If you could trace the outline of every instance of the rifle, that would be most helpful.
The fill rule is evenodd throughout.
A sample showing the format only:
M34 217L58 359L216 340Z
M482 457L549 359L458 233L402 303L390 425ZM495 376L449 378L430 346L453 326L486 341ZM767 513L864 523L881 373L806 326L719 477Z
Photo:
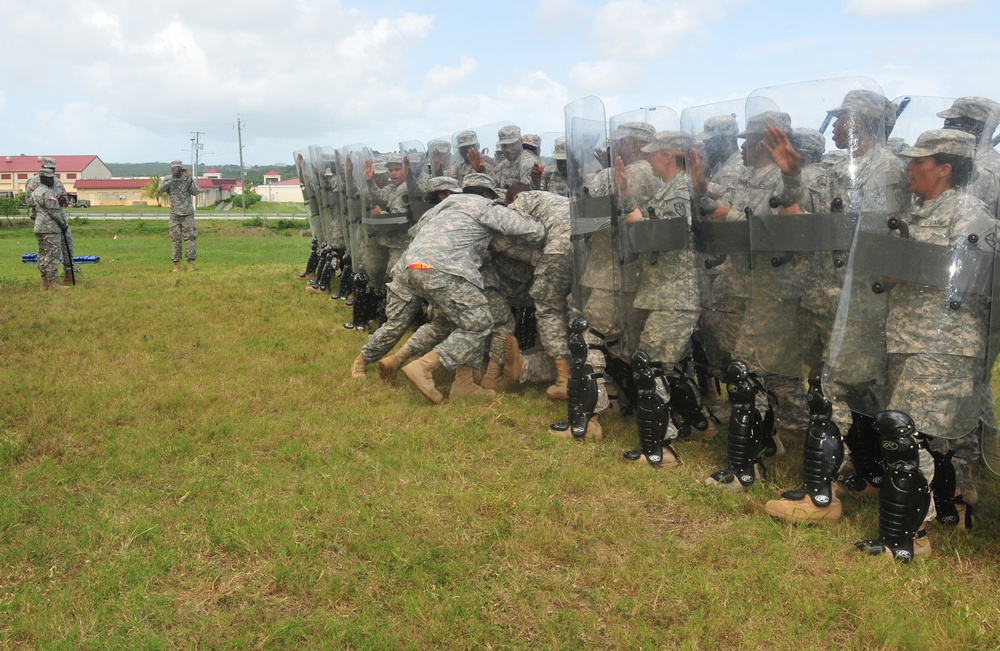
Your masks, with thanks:
M64 266L66 265L68 259L68 267L70 272L72 283L75 287L75 267L72 256L72 252L70 248L68 239L66 234L67 230L61 230L61 234L66 260L64 260Z

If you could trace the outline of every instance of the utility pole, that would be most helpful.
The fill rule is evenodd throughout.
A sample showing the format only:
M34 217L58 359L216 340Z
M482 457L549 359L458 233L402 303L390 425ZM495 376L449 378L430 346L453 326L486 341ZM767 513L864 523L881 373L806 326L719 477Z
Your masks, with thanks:
M238 140L240 164L241 184L242 190L241 194L242 198L242 207L243 217L245 220L246 214L246 195L247 189L246 185L243 155L243 149L241 135L241 128L242 124L240 116L238 115L237 129L238 131Z
M191 140L192 145L191 162L191 178L197 183L198 174L197 171L200 153L204 146L200 142L200 135L203 135L203 132L194 131ZM197 209L197 196L194 199Z

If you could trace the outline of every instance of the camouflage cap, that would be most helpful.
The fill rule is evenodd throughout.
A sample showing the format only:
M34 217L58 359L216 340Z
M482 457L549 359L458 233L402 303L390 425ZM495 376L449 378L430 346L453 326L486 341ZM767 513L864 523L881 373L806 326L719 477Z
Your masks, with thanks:
M886 129L891 130L895 123L897 105L879 93L868 90L855 89L850 91L846 94L840 107L827 111L836 118L844 113L849 113L871 118L884 118Z
M430 179L428 183L427 192L434 193L432 192L449 191L455 193L461 192L461 187L459 183L455 178L448 176L438 176Z
M451 153L451 144L449 141L442 139L437 139L429 142L428 147L429 150L441 153Z
M180 160L172 160L170 164L171 167L181 167L184 163Z
M412 152L406 155L406 157L409 161L411 166L419 166L424 159L424 155L419 152Z
M747 119L746 130L738 134L737 137L744 138L751 134L762 134L767 126L775 126L787 133L791 131L791 122L790 117L787 113L776 111L766 111L752 116Z
M911 146L907 143L906 143L904 138L900 137L891 137L887 139L887 147L893 154L899 155Z
M1000 104L988 98L977 96L967 96L956 99L950 108L936 114L937 116L945 119L962 117L985 123L984 132L991 135L1000 121Z
M539 135L533 134L523 134L521 138L522 140L522 144L533 147L537 150L539 150L541 145L541 139Z
M39 157L38 159L40 162L42 168L47 168L55 170L57 166L54 158L48 157Z
M797 151L812 153L816 155L821 155L825 152L827 143L824 135L819 131L815 129L803 127L799 127L792 130L790 137L792 144Z
M736 137L739 131L737 120L733 115L724 114L707 118L704 123L704 131L698 136L702 140L706 140L717 137L726 137L731 138Z
M669 152L686 152L694 143L694 139L692 135L679 131L664 130L656 133L651 143L641 148L641 151L646 153Z
M388 172L388 166L384 160L378 160L373 163L373 171L376 175L387 174Z
M384 160L384 163L386 166L391 165L404 165L404 158L402 153L394 152L387 155Z
M976 139L972 134L952 129L936 129L923 132L918 138L915 144L901 153L900 156L907 158L916 158L928 156L935 154L948 154L968 158L973 158L975 153Z
M657 130L651 124L635 121L632 122L626 122L616 126L611 137L614 140L620 140L628 138L634 138L640 140L644 145L651 143Z
M498 131L498 141L497 145L513 144L521 140L521 131L519 127L515 125L501 127Z
M478 146L478 138L476 133L471 130L460 131L456 136L456 147L473 146Z
M567 160L566 145L566 138L562 136L555 138L554 144L554 148L552 156L554 160Z
M47 177L54 178L55 174L53 169L49 168L43 167L38 172L39 177Z
M462 183L462 189L466 188L475 187L488 189L496 194L496 186L491 176L481 173L472 173L464 176Z

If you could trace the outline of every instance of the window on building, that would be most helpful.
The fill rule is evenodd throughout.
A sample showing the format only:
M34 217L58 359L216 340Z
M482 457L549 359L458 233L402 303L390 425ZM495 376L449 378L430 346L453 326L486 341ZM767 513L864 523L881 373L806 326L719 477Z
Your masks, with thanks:
M26 180L28 177L29 176L25 173L19 173L16 177L20 180Z
M10 180L12 177L10 173L4 173L0 174L0 180Z
M76 179L77 177L77 173L66 173L65 176L66 179Z

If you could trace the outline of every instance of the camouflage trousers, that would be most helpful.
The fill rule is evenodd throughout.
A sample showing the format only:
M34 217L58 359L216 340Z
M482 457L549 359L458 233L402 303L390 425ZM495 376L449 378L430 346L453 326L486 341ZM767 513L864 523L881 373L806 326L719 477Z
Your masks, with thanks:
M434 347L443 366L450 370L462 365L481 368L485 344L494 323L487 299L482 290L463 278L431 269L407 269L404 279L416 295L422 297L430 303L435 320L442 319L451 327L451 331L443 341Z
M699 321L700 312L692 310L638 310L642 323L639 347L654 360L662 363L665 369L671 369L691 353L691 337Z
M196 258L196 252L197 228L194 215L180 216L171 215L169 219L169 233L172 244L172 260L175 264L180 262L183 252L182 247L186 244L186 259L193 262Z
M61 233L35 233L38 244L38 268L43 279L53 281L57 278L59 258L63 248L62 236Z
M405 249L387 246L379 242L375 237L365 240L363 255L364 268L368 276L370 285L377 293L381 294L390 280L389 271L395 266Z
M541 344L551 358L567 358L569 354L567 339L568 329L569 309L567 299L572 287L572 261L569 255L543 255L535 270L534 277L529 293L535 305L538 336Z
M376 329L370 336L368 341L361 349L361 355L367 363L374 363L389 353L402 338L409 326L418 315L422 307L423 303L421 298L413 294L412 290L403 281L393 281L387 286L386 299L386 311L387 321Z
M557 377L557 373L553 358L549 356L545 350L539 349L522 353L522 363L521 372L517 382L522 384L527 383L541 383L550 384L556 381Z
M509 303L501 291L493 287L486 287L483 292L487 300L493 324L489 344L488 353L489 359L499 365L503 364L504 359L503 350L506 337L514 334L516 322Z

